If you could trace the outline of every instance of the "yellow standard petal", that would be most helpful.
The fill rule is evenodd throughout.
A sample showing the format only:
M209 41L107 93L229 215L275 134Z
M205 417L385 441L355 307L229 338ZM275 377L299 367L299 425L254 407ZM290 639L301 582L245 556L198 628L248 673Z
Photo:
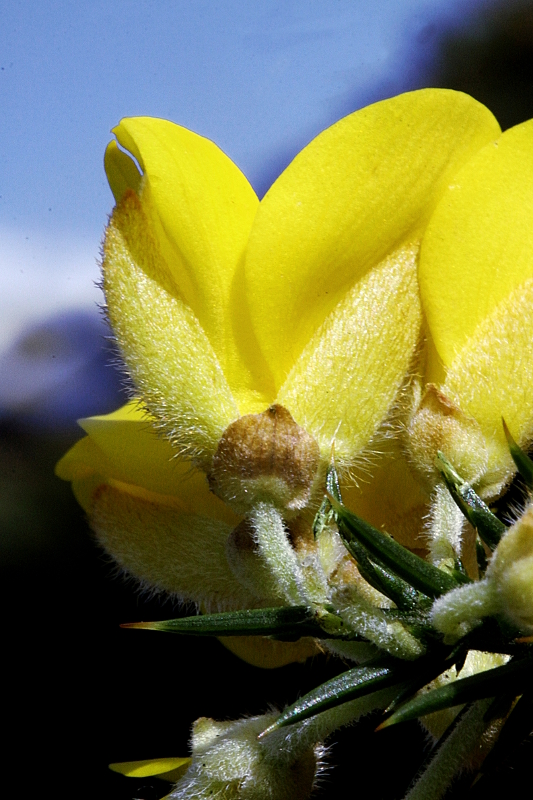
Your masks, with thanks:
M115 209L106 234L103 263L104 283L109 319L119 343L129 372L146 405L178 449L190 455L200 463L209 463L224 429L238 417L239 413L219 362L207 336L190 307L185 303L164 262L151 226L135 193L129 189Z
M355 282L397 248L418 238L443 192L461 166L486 144L499 136L500 128L490 112L470 97L448 90L421 90L378 103L350 115L322 133L305 148L279 178L262 201L251 232L245 270L252 321L261 348L279 386L317 328Z
M144 173L141 195L144 209L151 221L159 248L182 298L195 314L204 330L234 393L241 403L241 413L247 413L269 403L270 381L268 370L251 355L253 333L246 314L242 276L242 261L250 230L258 205L258 199L246 178L231 160L211 141L166 120L137 117L125 119L113 130L120 144L136 158ZM116 169L108 173L113 185ZM241 348L251 356L243 359Z

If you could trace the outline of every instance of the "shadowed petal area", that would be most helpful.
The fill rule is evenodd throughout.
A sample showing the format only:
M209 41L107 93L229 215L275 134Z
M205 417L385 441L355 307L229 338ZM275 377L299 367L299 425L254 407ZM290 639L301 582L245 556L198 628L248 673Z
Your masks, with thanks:
M253 326L263 353L279 387L309 339L327 315L356 281L401 245L419 237L441 195L455 173L473 154L500 135L500 128L490 112L470 97L453 91L431 89L405 94L370 106L343 119L314 139L293 161L263 199L252 228L246 259L246 284Z
M449 366L478 326L511 291L533 275L533 121L529 121L505 132L497 141L486 146L453 178L427 228L421 250L419 275L422 300L435 347L445 365Z
M240 637L221 637L220 641L225 647L245 662L264 669L275 669L294 662L303 663L307 658L317 655L323 651L315 639L304 637L294 642L286 642L266 637L252 637L242 636Z
M150 586L179 595L181 599L205 604L211 609L239 607L249 607L253 600L250 595L234 578L225 556L225 546L231 527L221 521L212 519L199 513L186 513L162 496L143 492L139 493L130 491L130 487L121 487L102 484L93 495L89 509L89 518L100 543L122 568Z
M423 551L426 546L426 538L423 528L423 519L428 514L429 504L429 496L414 477L406 460L402 454L399 442L395 439L384 442L383 453L374 455L368 463L364 475L362 468L358 472L358 486L343 486L342 497L346 506L363 519L375 527L392 535L395 540L415 551Z

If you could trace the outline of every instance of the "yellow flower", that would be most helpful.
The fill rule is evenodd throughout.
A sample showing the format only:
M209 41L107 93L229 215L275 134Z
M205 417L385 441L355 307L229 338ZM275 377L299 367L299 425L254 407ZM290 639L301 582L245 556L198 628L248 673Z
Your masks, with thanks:
M114 131L120 147L112 141L106 153L106 170L117 201L104 241L103 272L108 315L141 405L132 402L113 414L81 421L87 435L58 464L58 474L71 482L101 542L124 569L153 586L212 607L244 607L268 602L321 602L327 594L327 581L344 559L333 538L322 537L318 548L309 535L332 449L342 475L363 463L399 407L419 344L421 313L416 275L419 243L437 206L461 169L501 133L490 111L465 95L444 90L422 90L381 102L348 116L318 136L297 156L260 203L242 173L213 143L170 122L147 118L124 119Z
M495 497L516 473L502 427L502 415L521 446L527 447L533 439L533 211L533 120L510 129L476 153L454 178L445 191L426 230L421 247L419 273L421 298L430 334L427 376L432 383L422 398L410 432L412 449L421 469L431 474L437 449L441 449L466 480L472 481L485 497Z

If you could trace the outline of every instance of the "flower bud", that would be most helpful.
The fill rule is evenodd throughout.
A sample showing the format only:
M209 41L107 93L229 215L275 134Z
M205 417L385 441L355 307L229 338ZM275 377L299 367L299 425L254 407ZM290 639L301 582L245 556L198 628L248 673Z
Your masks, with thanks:
M465 480L472 482L483 473L487 460L487 449L485 439L480 427L476 420L466 414L455 404L434 384L428 384L425 392L410 422L408 429L408 447L412 462L428 487L433 488L440 476L435 464L435 458L438 451L442 451Z
M191 740L193 754L191 765L168 798L175 800L201 800L205 798L222 797L226 800L303 800L309 797L313 787L318 766L321 747L307 747L302 752L298 746L294 752L271 750L265 741L258 740L258 736L276 717L275 713L234 722L219 722L206 718L200 718L194 723Z
M241 417L227 427L219 442L208 477L211 490L239 513L245 513L262 501L270 503L290 516L303 508L309 503L318 474L320 462L320 453L318 445L311 435L296 423L289 412L281 405L276 404L259 414L249 414Z

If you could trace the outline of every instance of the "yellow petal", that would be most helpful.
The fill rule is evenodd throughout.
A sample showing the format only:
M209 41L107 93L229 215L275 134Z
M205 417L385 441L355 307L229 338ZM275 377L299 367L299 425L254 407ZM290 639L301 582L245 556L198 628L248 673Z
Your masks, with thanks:
M176 773L176 777L168 778L175 781L182 774L192 761L192 758L165 758L146 760L127 762L121 762L109 764L109 768L113 771L129 777L138 778L142 778L154 776L164 777L170 773Z
M93 495L89 509L89 519L100 543L122 568L150 586L179 596L183 599L219 608L249 607L254 601L249 592L238 583L230 569L225 554L226 540L233 526L204 516L204 509L200 507L200 513L186 513L163 496L141 492L134 487L102 484Z
M246 178L224 153L210 141L166 120L138 117L124 119L113 131L121 145L134 155L144 172L143 188L141 195L144 209L151 218L160 249L182 297L198 318L218 358L233 391L245 403L254 404L254 398L269 387L268 371L259 368L257 357L248 359L246 369L238 347L250 350L250 340L253 336L245 311L242 280L235 277L237 271L242 272L242 260L249 233L258 205L258 199Z
M354 282L403 243L414 240L422 231L444 189L461 166L484 145L498 137L500 129L491 113L469 96L446 90L422 90L383 101L350 115L322 133L305 148L279 178L262 201L251 232L246 261L246 279L252 322L262 350L279 387L309 338Z
M205 474L184 460L177 458L169 442L156 434L147 415L136 402L131 402L110 415L90 417L79 422L89 435L78 442L65 454L56 467L56 473L61 479L75 481L77 493L83 507L88 510L93 490L102 482L118 482L170 497L183 512L193 513L201 509L204 515L224 522L233 527L240 520L223 502L209 491Z
M415 479L407 462L397 439L386 441L383 453L367 465L367 474L359 477L358 486L347 486L342 488L342 498L346 506L375 527L390 534L403 545L412 550L422 551L426 549L427 539L424 530L423 520L427 516L429 508L429 494L422 489L419 481Z
M398 251L369 273L351 289L319 328L296 362L278 396L278 401L289 410L298 423L315 437L326 461L335 439L335 456L340 466L352 466L357 455L370 440L386 416L403 384L419 340L421 313L416 276L417 246L411 246Z
M119 149L114 139L107 146L104 157L104 164L110 187L117 203L119 202L127 189L133 189L136 193L140 191L142 177L132 159L125 153Z
M488 461L486 472L481 486L489 496L496 494L515 472L502 426L502 414L519 445L527 448L533 439L533 316L533 278L529 278L505 297L479 325L448 369L444 389L463 411L476 419L487 441Z
M268 669L276 669L291 663L302 663L310 657L317 655L321 650L315 639L305 637L293 642L283 642L264 637L241 636L243 637L220 637L220 642L229 650L245 662L257 667Z
M533 120L505 132L498 141L488 145L475 155L453 179L429 224L422 244L419 275L423 305L436 349L445 365L449 365L479 325L512 290L533 275Z
M190 308L183 301L166 270L149 222L143 212L136 194L130 190L116 207L107 230L103 260L104 282L109 318L131 376L144 401L178 449L188 453L200 463L209 463L224 430L238 415L238 410L213 348Z

